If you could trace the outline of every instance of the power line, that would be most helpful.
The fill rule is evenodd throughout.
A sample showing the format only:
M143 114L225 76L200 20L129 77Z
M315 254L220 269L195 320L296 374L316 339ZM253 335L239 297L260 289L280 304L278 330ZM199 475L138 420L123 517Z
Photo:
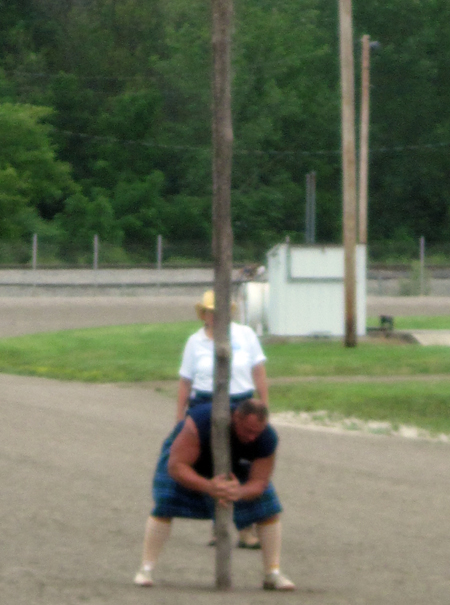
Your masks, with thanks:
M92 135L85 133L80 133L54 128L55 131L68 136L89 139L111 143L117 143L127 145L139 145L151 148L156 148L195 151L206 151L211 152L211 147L207 146L178 145L158 143L154 141L142 141L122 139L112 137L96 135ZM232 151L238 155L248 155L271 156L275 157L305 155L303 156L324 155L335 155L340 154L340 150L322 150L312 151L292 150L280 151L274 150L244 149L236 148Z
M15 70L8 73L11 75L33 79L54 79L63 76L75 76L78 80L89 81L106 81L111 82L139 80L150 80L159 74L154 73L150 74L141 74L126 76L121 75L109 76L83 75L71 72L31 72ZM330 55L330 51L325 51L321 48L316 51L312 51L301 55L294 55L280 59L249 63L247 63L245 68L247 72L262 67L284 65L294 67L298 67L299 60L301 61L318 58L322 58L325 56Z
M210 147L181 145L172 145L157 143L153 141L144 141L130 140L107 136L93 135L85 133L80 133L54 128L55 131L68 136L95 140L108 143L118 143L128 145L138 145L148 147L167 149L182 150L205 151L209 151Z
M435 149L449 146L450 142L444 142L440 143L435 143L411 145L398 146L390 147L392 148L386 147L382 147L370 150L372 152L380 152L382 153L396 151L414 150L429 149Z
M127 145L139 145L151 148L171 149L182 151L204 151L211 152L211 147L207 146L203 146L164 144L153 141L143 141L124 139L108 136L95 135L54 128L55 131L68 136L96 140L101 142L116 143ZM238 155L253 155L278 157L289 156L325 156L340 155L342 149L305 151L301 150L289 150L281 151L275 150L245 149L236 147L233 152ZM439 149L450 146L450 142L444 142L440 143L435 143L411 145L399 145L391 147L385 146L371 149L369 153L385 153L422 150L430 150Z
M26 72L17 70L10 73L16 76L35 78L47 78L47 79L65 76L75 76L78 80L99 81L117 81L126 80L124 81L135 80L150 79L154 75L143 75L145 74L130 76L95 76L81 75L70 72L61 72L57 73L47 72Z

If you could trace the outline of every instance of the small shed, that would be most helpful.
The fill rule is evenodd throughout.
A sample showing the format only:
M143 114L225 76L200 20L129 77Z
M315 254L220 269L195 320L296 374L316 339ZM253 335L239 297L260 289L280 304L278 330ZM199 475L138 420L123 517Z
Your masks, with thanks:
M277 245L267 253L268 263L269 300L268 307L268 334L283 336L343 336L345 332L344 265L344 246L292 245L286 243ZM361 244L356 246L356 328L358 337L366 334L366 246Z

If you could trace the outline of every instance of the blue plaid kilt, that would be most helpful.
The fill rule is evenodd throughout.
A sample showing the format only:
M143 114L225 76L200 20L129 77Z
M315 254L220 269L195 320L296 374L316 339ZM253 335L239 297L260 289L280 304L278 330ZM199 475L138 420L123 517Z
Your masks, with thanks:
M165 518L213 519L215 510L215 500L208 495L183 487L170 477L167 468L171 445L183 426L183 422L179 422L169 437L164 441L154 476L152 492L155 505L151 513L153 516ZM261 496L250 501L239 501L233 504L233 519L238 531L254 523L263 521L281 512L282 508L273 486L271 482Z

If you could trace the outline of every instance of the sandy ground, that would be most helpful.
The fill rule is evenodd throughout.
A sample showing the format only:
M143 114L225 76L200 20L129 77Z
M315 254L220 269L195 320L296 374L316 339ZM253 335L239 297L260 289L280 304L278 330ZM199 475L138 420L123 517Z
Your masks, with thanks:
M114 296L72 296L0 297L0 337L13 336L37 332L134 323L146 323L150 322L196 320L194 305L199 299L199 295ZM367 301L367 316L389 315L394 317L401 315L444 315L450 313L450 297L384 297L368 296Z
M198 301L198 296L183 296L123 297L99 296L97 297L0 297L0 337L13 336L38 332L138 323L153 323L167 321L180 321L195 320L194 304Z
M256 605L273 602L274 594L260 591L261 567L259 552L233 551L233 593L214 592L214 555L208 546L209 523L179 521L158 568L154 589L140 589L132 586L132 577L139 562L143 526L150 503L148 484L162 439L171 428L175 404L164 392L148 387L93 385L0 375L1 400L0 447L0 517L1 521L0 578L0 602L13 605L137 604L176 605L180 603ZM450 499L449 444L395 437L306 431L296 426L279 426L280 445L275 482L284 506L283 570L298 584L297 593L276 596L276 601L309 605L447 605L450 591ZM153 306L152 301L98 302L94 305L42 301L19 305L0 299L0 334L136 321L160 321L186 311L187 319L192 317L191 301Z

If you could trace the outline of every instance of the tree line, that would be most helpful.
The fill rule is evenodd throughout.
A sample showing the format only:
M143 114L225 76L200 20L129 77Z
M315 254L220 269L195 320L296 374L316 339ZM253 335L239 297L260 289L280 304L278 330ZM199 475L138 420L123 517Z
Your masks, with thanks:
M211 235L211 55L209 2L193 0L0 0L0 225L2 242L28 241L33 232L58 244L55 254L64 260L75 260L96 234L121 258L138 257L154 247L158 233L171 242L209 242ZM305 241L305 174L317 172L317 241L327 243L341 242L341 214L340 106L337 3L326 0L235 0L235 28L233 42L233 108L234 146L232 200L236 255L256 260L271 246L289 237L294 243ZM448 67L450 55L450 6L446 0L389 0L385 2L354 0L356 103L358 108L360 39L366 33L380 45L371 55L371 92L369 242L394 241L409 243L424 235L429 244L447 243L450 233L450 137Z

